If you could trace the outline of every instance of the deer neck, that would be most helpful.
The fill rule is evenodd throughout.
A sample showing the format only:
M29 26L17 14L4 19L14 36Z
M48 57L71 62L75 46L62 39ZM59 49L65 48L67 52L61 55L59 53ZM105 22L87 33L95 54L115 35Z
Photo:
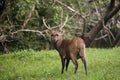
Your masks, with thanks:
M55 49L59 51L60 51L60 47L62 43L63 39L62 37L61 39L55 42L54 43Z

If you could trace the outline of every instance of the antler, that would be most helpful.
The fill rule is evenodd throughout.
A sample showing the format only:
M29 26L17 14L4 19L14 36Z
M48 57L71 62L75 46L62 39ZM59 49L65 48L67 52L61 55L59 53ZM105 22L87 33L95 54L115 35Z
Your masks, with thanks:
M42 19L45 27L50 30L52 29L60 26L59 30L62 30L63 28L66 24L68 20L68 14L66 17L65 23L64 21L63 25L61 20L61 24L52 28L48 25L47 26L44 16Z
M46 24L44 16L42 19L45 27L50 30L51 30L50 26Z
M61 23L61 27L59 28L61 31L66 24L68 20L68 16L67 14L66 19L63 25Z

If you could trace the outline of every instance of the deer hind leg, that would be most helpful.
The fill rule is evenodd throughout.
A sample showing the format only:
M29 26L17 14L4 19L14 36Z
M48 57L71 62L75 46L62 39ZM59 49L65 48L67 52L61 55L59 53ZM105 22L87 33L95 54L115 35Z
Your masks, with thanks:
M69 66L70 59L67 59L66 62L66 72L68 70L68 66Z
M87 68L86 59L83 57L81 58L84 65L86 76L87 74Z
M87 76L87 69L86 58L85 47L83 47L82 49L81 47L80 53L82 62L83 62L86 74Z
M75 57L72 53L71 55L71 59L74 65L75 65L75 70L74 72L75 74L78 68L78 64L76 56Z
M75 74L78 68L78 63L76 59L74 63L75 65L75 70L74 72Z

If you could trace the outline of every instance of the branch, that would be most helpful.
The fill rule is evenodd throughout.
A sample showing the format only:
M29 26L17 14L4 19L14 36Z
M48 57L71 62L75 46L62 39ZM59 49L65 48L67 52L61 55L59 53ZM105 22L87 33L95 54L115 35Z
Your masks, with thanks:
M26 25L29 21L32 15L32 13L35 9L35 4L34 4L31 11L29 13L25 18L25 19L22 26L20 27L23 29L24 29Z
M0 37L0 42L2 43L9 40L6 39L7 35L3 34L1 34Z
M80 16L83 20L83 33L82 34L84 35L86 31L86 17L87 17L91 14L89 14L85 16L82 15L79 11L75 10L69 6L65 4L60 1L56 0L56 2L65 7L72 12L76 13L72 16L76 15Z
M105 29L112 37L115 42L115 38L111 31L104 25L103 25Z
M113 9L115 6L115 0L111 0L111 1L108 7L107 8L106 12L105 13L105 17L107 17L108 13L110 13Z
M107 11L106 12L104 19L104 23L106 24L108 20L114 16L120 9L120 2L115 8L114 6L114 2L113 1L115 0L111 0L110 6L109 6ZM113 3L112 4L112 2L113 2ZM109 9L110 8L112 9ZM110 10L110 11L109 12L109 10ZM110 13L107 13L108 12Z
M38 30L32 30L26 29L22 29L11 33L11 35L18 34L16 33L23 32L31 32L40 34L40 35L44 36L43 32Z
M117 25L116 23L117 28L119 28L120 30L120 21L117 21Z
M70 11L75 12L77 11L67 5L61 2L62 1L55 0L55 2L56 2L70 10Z
M99 40L104 38L108 36L108 34L106 34L100 37L95 39L95 40Z

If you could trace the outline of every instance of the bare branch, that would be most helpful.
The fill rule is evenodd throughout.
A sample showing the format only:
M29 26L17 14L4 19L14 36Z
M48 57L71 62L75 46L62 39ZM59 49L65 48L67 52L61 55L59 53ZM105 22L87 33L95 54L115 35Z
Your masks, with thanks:
M1 35L0 36L0 41L1 43L9 40L6 39L7 35L3 34Z
M79 15L80 17L83 15L79 12L72 8L71 7L63 3L61 1L56 0L56 2L65 7L72 12L76 13L77 15ZM77 13L76 12L77 12Z
M95 40L99 40L104 38L108 36L108 34L106 34L100 37L95 39Z
M32 10L31 10L27 16L26 16L22 26L20 27L23 29L24 29L26 25L29 21L32 15L32 13L35 9L35 4L33 4Z
M114 41L115 41L115 38L111 31L104 25L104 29L111 35Z
M58 0L55 0L56 2L64 6L68 9L73 12L76 12L76 10L74 10L74 9L70 7Z
M119 28L120 30L120 21L117 21L117 25L116 23L117 28Z
M23 29L16 31L11 33L11 35L18 34L16 33L23 32L30 32L37 33L43 36L45 35L41 32L43 31L35 30Z

